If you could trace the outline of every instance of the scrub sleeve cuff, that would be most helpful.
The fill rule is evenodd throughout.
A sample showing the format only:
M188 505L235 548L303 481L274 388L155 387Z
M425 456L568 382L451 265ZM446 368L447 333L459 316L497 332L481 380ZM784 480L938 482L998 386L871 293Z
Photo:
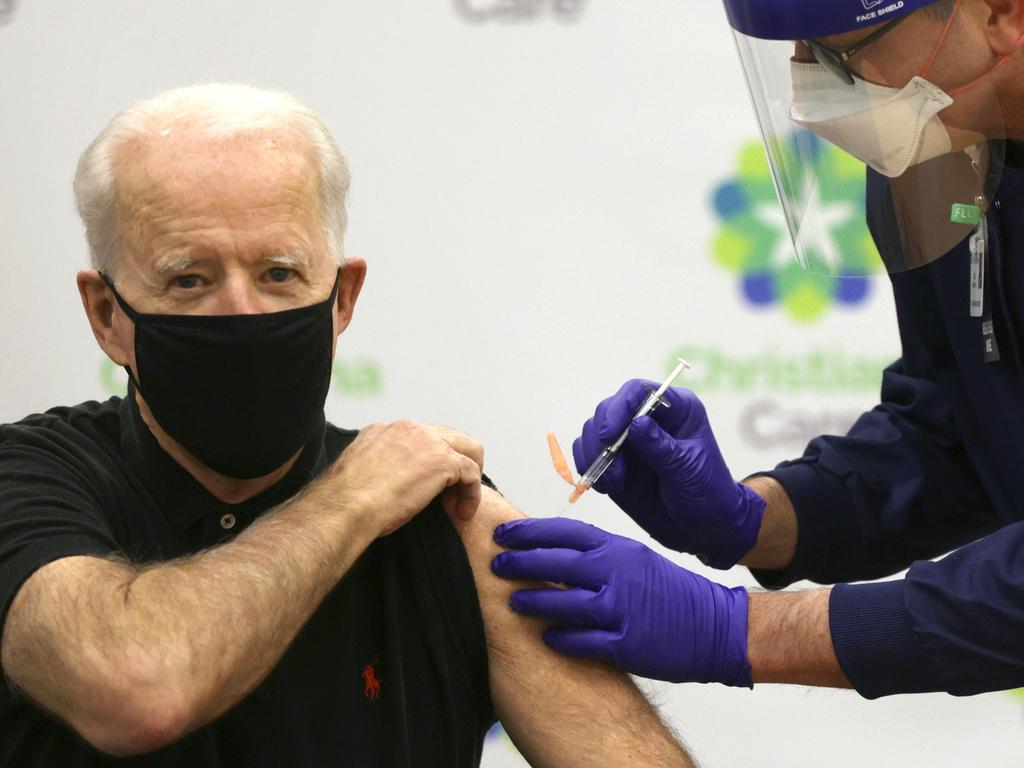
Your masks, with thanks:
M760 473L754 476L771 477L778 481L787 493L795 509L798 525L798 539L794 557L789 567L783 571L751 569L753 575L762 586L768 589L780 589L802 579L810 579L824 583L833 583L839 579L829 579L829 572L842 573L852 554L859 550L860 532L858 521L847 490L841 479L806 462L795 462L781 465L773 471Z
M904 579L895 581L836 586L830 594L829 621L833 646L840 666L853 687L865 698L872 699L894 694L932 691L936 688L904 602Z

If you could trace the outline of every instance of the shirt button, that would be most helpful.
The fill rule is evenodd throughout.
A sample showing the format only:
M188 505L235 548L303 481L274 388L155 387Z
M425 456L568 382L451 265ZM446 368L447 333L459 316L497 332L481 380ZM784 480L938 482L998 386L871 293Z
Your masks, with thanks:
M223 529L228 530L232 529L236 523L236 517L232 514L229 513L224 515L220 519L220 524Z

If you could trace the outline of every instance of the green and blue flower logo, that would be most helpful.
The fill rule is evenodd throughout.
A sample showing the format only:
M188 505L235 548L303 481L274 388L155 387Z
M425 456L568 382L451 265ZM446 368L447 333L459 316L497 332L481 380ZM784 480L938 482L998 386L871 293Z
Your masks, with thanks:
M742 295L752 305L761 307L779 304L793 320L806 324L820 319L833 304L852 306L865 302L870 294L872 278L861 276L876 271L881 264L865 221L865 172L862 163L810 133L798 132L779 149L788 184L813 184L827 226L820 227L808 245L810 261L839 261L851 274L836 279L806 271L796 262L784 214L776 194L771 170L760 141L751 142L740 150L736 177L717 186L711 203L723 225L712 243L713 260L722 268L740 275ZM814 181L800 160L812 160Z

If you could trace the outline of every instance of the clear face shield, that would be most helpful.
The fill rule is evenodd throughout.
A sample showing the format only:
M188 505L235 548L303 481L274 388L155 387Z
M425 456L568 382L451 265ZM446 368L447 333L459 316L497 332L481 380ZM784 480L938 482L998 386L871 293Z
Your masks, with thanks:
M783 213L795 247L798 262L808 271L833 276L867 275L878 269L876 251L862 243L866 165L887 179L898 246L881 249L885 268L891 273L919 267L938 258L974 234L990 203L1002 170L1002 144L985 138L1002 135L1000 114L989 71L956 88L944 90L927 79L946 48L960 4L956 1L948 18L918 10L932 0L813 0L725 0ZM959 99L969 99L974 117L983 109L984 124L968 125L962 110L950 110Z

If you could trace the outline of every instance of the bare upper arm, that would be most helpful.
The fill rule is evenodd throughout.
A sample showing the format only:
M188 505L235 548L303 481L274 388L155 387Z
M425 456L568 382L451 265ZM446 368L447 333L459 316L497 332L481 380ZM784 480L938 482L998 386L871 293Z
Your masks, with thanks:
M502 549L492 540L493 529L502 522L526 516L497 493L485 488L479 511L471 521L455 521L473 568L487 639L492 697L500 720L519 749L534 766L684 766L691 765L669 731L627 675L605 664L565 657L549 649L540 637L546 622L514 614L507 603L512 592L531 585L500 579L491 572L490 561Z

